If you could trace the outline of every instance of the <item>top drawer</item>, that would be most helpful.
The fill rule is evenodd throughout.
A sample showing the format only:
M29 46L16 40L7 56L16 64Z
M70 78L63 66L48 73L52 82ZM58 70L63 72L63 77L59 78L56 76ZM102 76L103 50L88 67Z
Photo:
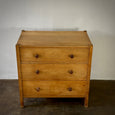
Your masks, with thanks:
M31 63L35 62L40 63L87 63L88 61L89 52L89 48L33 48L27 47L29 48L23 47L20 48L21 62L27 62Z

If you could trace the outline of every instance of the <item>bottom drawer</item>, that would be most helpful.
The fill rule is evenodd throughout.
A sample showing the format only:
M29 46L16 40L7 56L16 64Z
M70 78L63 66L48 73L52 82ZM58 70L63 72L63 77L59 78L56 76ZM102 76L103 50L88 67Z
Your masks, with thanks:
M86 95L88 91L87 86L87 82L85 81L23 81L23 91L24 97L85 97L85 95Z

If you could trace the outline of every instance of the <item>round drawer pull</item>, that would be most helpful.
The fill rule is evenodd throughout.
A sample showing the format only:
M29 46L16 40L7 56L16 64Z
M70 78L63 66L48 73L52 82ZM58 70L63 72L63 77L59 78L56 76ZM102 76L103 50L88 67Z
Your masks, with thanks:
M72 87L68 87L70 88L67 88L68 91L72 91Z
M39 74L39 70L36 70L36 74Z
M36 91L39 92L40 91L40 87L35 88Z
M37 58L40 56L37 54L34 56Z
M74 58L74 55L72 54L69 55L70 58Z
M71 74L73 74L73 70L71 70L67 71Z

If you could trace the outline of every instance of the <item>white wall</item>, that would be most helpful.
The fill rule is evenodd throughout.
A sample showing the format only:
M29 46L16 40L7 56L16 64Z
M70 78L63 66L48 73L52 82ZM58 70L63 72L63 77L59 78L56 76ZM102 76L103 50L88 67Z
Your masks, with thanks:
M115 0L0 0L0 79L17 79L17 71L16 60L15 45L19 37L20 33L22 29L33 30L87 30L94 47L92 65L91 79L110 79L115 80Z

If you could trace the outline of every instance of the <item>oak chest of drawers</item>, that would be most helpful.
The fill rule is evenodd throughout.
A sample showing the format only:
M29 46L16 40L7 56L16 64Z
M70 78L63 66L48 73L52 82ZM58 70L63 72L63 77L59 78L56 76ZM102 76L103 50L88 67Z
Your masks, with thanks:
M24 98L34 98L38 97L51 98L57 97L62 98L70 97L68 98L84 98L84 106L87 107L88 105L88 99L90 80L91 62L93 45L90 41L86 31L22 31L22 32L18 41L16 45L17 60L18 70L19 88L20 92L20 99L21 107L25 106L24 105L24 101L23 103Z

